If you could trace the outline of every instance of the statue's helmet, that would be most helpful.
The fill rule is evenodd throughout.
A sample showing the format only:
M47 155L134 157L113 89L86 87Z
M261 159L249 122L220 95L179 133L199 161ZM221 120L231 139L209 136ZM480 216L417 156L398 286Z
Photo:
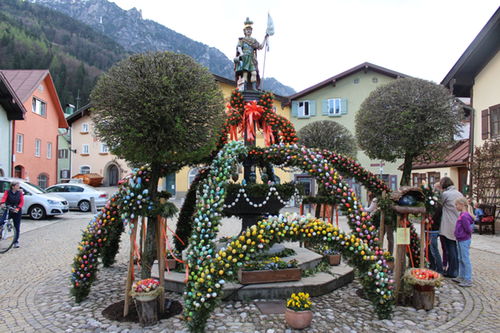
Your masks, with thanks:
M249 29L253 29L252 24L253 26L253 21L252 21L247 17L244 23L244 29L251 28Z

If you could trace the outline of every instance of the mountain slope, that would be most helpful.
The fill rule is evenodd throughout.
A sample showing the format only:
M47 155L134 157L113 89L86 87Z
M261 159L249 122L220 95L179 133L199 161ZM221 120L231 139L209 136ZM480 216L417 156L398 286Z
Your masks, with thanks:
M88 97L98 75L115 63L129 54L122 47L104 35L95 32L88 26L58 12L42 6L18 0L1 0L0 5L0 69L49 69L63 106L68 103L76 104L78 97L82 104L88 102Z
M127 50L133 53L140 53L150 51L171 51L186 54L192 57L198 62L206 67L213 73L234 80L233 62L217 49L195 41L156 22L142 19L142 14L135 7L127 11L122 9L115 4L105 0L30 0L61 12L85 23L114 40ZM288 96L296 92L292 89L271 78L265 79L264 86L279 95Z

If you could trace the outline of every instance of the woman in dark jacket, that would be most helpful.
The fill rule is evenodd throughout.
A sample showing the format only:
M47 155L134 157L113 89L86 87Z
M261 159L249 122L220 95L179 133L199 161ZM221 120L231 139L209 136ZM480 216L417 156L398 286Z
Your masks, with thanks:
M24 195L20 188L20 183L16 181L13 181L10 186L10 190L5 191L0 203L1 206L6 206L15 207L14 211L10 211L10 216L13 220L15 229L17 231L13 246L14 248L18 248L19 246L20 225L21 221L22 209L24 202ZM1 224L4 221L7 213L6 209L2 217Z

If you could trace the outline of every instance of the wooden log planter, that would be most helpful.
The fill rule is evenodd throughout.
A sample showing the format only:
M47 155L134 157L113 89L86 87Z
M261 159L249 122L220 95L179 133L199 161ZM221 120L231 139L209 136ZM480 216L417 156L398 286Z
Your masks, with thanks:
M250 271L238 270L238 279L240 284L248 284L269 283L282 282L297 281L301 279L301 272L300 268L287 268L289 269L267 270L258 270Z
M442 278L441 274L438 273L429 269L413 268L407 270L403 278L405 282L413 286L412 304L417 310L421 309L430 310L434 308L435 296L435 288L441 285Z
M414 291L412 299L413 306L418 310L420 309L429 310L434 309L435 295L435 287L426 285L423 286L419 285L414 285Z

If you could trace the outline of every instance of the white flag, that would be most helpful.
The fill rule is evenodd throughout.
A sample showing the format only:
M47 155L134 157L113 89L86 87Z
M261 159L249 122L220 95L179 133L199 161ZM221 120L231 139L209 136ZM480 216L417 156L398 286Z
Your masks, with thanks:
M266 34L270 36L274 35L274 26L273 21L269 13L268 14L268 18Z

